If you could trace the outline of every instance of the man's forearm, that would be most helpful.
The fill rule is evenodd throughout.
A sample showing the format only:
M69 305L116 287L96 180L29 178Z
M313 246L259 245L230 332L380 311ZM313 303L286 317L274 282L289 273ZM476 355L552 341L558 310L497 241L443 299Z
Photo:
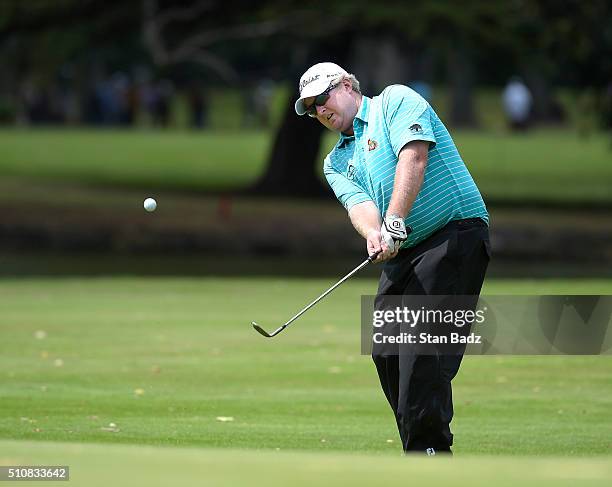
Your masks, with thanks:
M422 186L427 160L429 144L427 142L419 141L408 144L400 153L396 169L392 196L387 211L387 215L396 215L402 218L406 218Z
M360 203L352 207L349 212L349 216L352 224L359 234L366 239L369 232L373 231L379 231L381 226L381 216L379 211L375 204L371 201L365 201L367 202Z

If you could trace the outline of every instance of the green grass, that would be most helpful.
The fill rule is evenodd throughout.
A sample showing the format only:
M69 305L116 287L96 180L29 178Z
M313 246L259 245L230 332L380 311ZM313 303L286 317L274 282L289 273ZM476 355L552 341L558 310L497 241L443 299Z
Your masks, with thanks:
M221 278L193 279L168 278L164 279L107 278L103 279L5 279L0 282L1 326L3 339L0 344L0 438L30 440L286 450L397 453L400 449L392 419L369 358L359 355L359 295L373 292L376 283L370 279L351 281L276 340L265 340L249 327L252 319L269 328L283 321L329 284L327 279ZM589 455L612 453L612 380L609 374L612 363L609 357L468 357L456 384L456 451L461 454ZM489 281L487 293L611 293L612 281L584 281ZM233 417L235 421L219 422L221 416ZM105 430L114 422L119 432Z
M260 132L103 131L81 130L4 130L0 132L0 176L22 178L25 186L29 180L48 180L112 186L148 187L152 189L181 189L204 190L237 189L250 185L264 171L272 140L271 134ZM452 132L458 147L482 191L489 198L516 200L532 199L558 201L612 202L612 166L609 162L611 155L609 139L602 133L583 140L569 130L539 130L522 136L496 132ZM325 154L336 140L334 134L327 134L320 154Z
M39 131L1 130L0 143L4 151L0 159L0 175L26 179L60 181L115 186L186 189L221 189L245 186L254 180L262 170L265 155L268 151L269 139L259 132L221 133L208 133L144 131L85 131L43 130Z
M302 452L229 450L190 448L179 449L108 445L0 441L0 464L43 465L67 465L71 468L69 485L92 487L114 485L144 486L149 487L176 485L187 487L204 485L227 486L247 485L252 486L372 485L394 485L401 479L413 485L485 486L603 486L608 485L612 476L612 460L608 458L543 458L474 456L450 459L438 458L409 458L336 453L306 453Z
M612 357L511 357L505 356L467 357L455 382L455 459L402 458L394 423L369 357L359 355L359 295L373 293L377 281L370 279L351 280L275 340L265 340L248 325L253 318L268 328L282 322L330 283L328 279L233 278L124 278L6 278L0 280L0 398L0 465L71 465L71 485L236 485L246 482L250 485L356 485L389 484L399 478L436 485L608 485L612 474ZM489 294L572 293L612 293L611 280L488 280L484 291Z
M461 154L483 191L490 197L511 199L520 201L524 198L536 198L544 200L571 201L603 201L612 202L612 152L609 138L597 137L590 139L581 139L571 133L561 133L553 131L542 131L523 135L513 135L491 134L484 137L476 133L460 133L456 138Z

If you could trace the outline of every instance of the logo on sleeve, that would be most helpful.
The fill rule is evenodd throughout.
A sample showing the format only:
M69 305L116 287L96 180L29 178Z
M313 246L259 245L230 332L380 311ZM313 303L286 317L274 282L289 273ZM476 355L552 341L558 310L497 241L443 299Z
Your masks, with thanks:
M413 125L409 127L409 129L412 133L416 134L418 133L422 133L423 131L422 127L418 124L413 124Z
M370 151L374 150L378 147L378 143L374 140L372 139L368 139L367 143L368 145L368 151Z

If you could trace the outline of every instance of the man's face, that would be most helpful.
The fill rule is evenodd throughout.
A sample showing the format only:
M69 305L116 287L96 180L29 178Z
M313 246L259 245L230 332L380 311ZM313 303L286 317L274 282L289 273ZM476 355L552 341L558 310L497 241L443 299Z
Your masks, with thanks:
M333 89L329 93L329 97L323 106L316 106L317 120L327 128L333 131L340 132L352 132L353 122L355 116L357 112L357 106L353 97L351 84L349 80L343 80ZM308 107L314 103L315 97L310 97L305 99L305 106Z

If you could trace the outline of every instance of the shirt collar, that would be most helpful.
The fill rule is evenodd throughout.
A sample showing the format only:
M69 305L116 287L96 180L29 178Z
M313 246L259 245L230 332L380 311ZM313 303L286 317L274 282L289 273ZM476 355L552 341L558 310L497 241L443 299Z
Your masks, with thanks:
M370 100L366 95L362 95L361 105L355 117L357 119L364 123L368 123L369 109ZM340 133L340 139L339 137L338 147L342 147L349 141L354 140L354 135L347 135L343 133Z
M369 122L368 121L370 100L371 99L364 95L362 95L362 99L360 108L357 113L355 117L365 123Z
M340 133L339 140L337 144L337 148L342 148L345 144L354 140L354 135L349 135L342 133Z

